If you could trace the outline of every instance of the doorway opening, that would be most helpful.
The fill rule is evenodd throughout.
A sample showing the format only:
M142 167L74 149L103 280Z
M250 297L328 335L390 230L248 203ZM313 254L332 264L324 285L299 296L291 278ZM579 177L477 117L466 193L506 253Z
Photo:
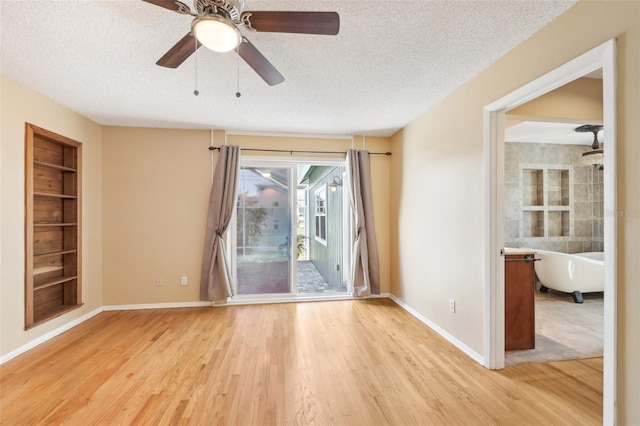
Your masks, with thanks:
M342 186L345 170L344 161L337 161L247 158L242 161L239 175L236 210L234 219L235 233L231 241L236 292L240 297L255 298L276 298L298 297L313 298L346 296L350 294L347 273L349 263L347 238L349 227L347 212L346 192Z
M616 173L616 117L615 113L616 99L615 40L612 39L490 104L484 107L485 153L486 172L485 177L486 198L485 211L485 292L485 349L484 366L494 369L504 368L505 340L505 290L504 257L505 229L504 206L504 132L506 112L568 83L602 68L603 103L603 125L607 133L607 140L604 146L603 177L604 193L603 237L604 253L604 303L603 419L605 424L616 424L616 292Z
M604 287L603 168L597 164L586 163L584 154L592 151L593 135L575 131L586 124L602 124L602 74L597 72L566 85L508 112L505 118L504 177L504 222L506 262L505 269L505 366L532 363L603 357ZM513 253L527 251L537 260L533 263L514 263ZM525 276L515 276L514 268L523 268ZM560 116L564 111L571 111L572 117ZM600 140L606 140L600 129ZM531 316L523 318L525 310Z

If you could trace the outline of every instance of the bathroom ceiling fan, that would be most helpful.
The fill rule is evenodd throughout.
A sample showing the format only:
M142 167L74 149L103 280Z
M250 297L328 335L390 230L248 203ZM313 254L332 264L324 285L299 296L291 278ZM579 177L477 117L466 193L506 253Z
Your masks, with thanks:
M283 82L284 78L278 71L240 31L240 27L250 31L329 35L337 35L340 26L339 15L335 12L259 11L244 11L244 0L194 0L194 10L179 0L142 0L181 14L194 16L190 31L155 63L164 67L177 68L202 45L216 52L228 52L237 48L238 55L269 85L275 85Z

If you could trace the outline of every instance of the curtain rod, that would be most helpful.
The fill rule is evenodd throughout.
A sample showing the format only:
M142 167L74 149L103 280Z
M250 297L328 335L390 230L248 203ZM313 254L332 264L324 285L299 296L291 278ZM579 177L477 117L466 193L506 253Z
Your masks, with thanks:
M301 153L324 154L346 154L346 151L324 151L302 150L295 150L273 149L259 149L241 148L242 151L272 152L288 153L291 155L294 153ZM390 152L370 152L371 155L381 155L390 156L393 154ZM220 147L209 146L211 147L207 148L211 151L220 149Z

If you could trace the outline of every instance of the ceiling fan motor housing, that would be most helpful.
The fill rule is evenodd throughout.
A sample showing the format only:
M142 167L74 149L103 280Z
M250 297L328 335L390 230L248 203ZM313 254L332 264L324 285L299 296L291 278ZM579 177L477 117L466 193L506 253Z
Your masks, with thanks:
M594 136L594 140L591 148L595 150L600 148L600 144L598 140L597 135L599 131L603 130L603 126L601 125L588 124L586 125L580 126L576 128L575 129L576 132L592 132Z
M198 15L206 15L217 14L236 22L240 22L240 16L244 9L244 0L194 0L194 5Z

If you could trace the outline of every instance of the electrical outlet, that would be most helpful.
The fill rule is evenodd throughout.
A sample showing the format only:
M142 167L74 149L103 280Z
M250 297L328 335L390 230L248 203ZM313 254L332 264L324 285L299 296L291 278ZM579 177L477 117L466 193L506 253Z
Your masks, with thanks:
M163 285L163 281L161 277L158 277L156 280L156 285L157 287L161 287Z
M456 311L455 304L455 300L451 299L450 298L449 304L449 308L450 312L455 313Z
M187 276L182 276L181 279L181 285L183 286L187 286L188 284L188 280Z

